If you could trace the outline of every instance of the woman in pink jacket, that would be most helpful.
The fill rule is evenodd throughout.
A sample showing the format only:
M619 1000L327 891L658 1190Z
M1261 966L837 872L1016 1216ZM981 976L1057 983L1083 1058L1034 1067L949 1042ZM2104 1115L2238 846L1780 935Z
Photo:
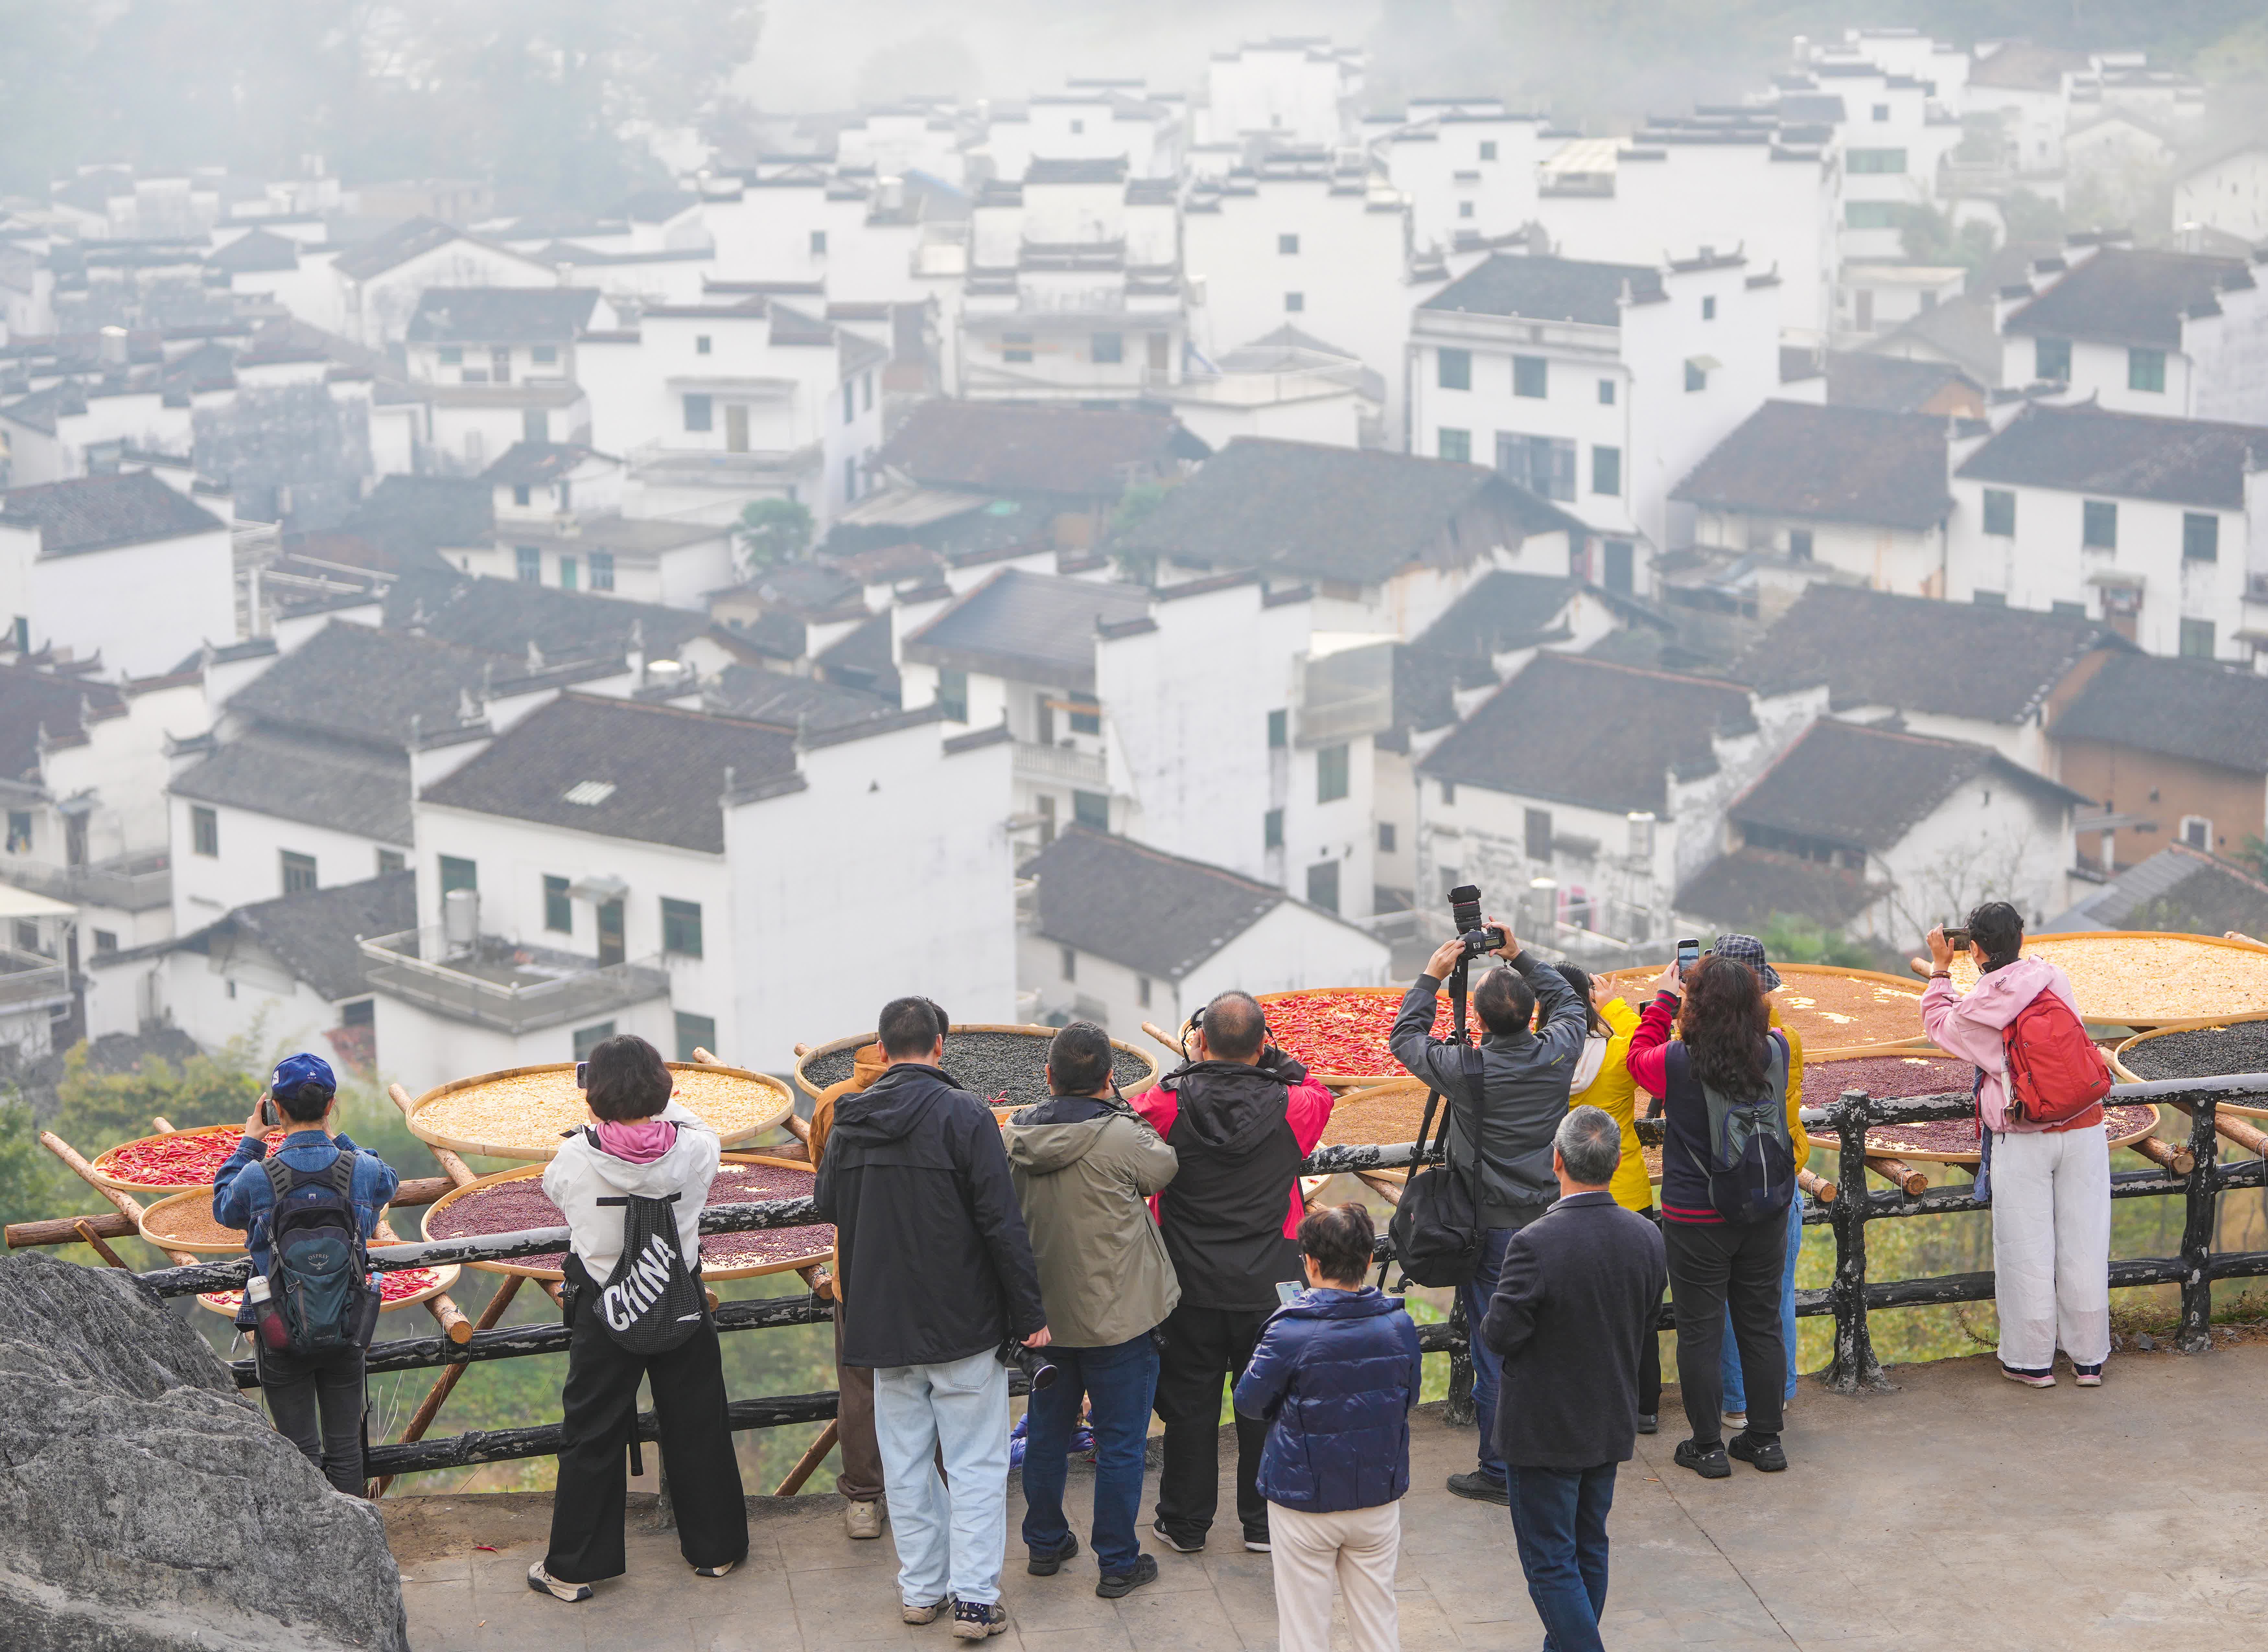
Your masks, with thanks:
M2079 1386L2099 1386L2110 1346L2108 1275L2111 1189L2104 1117L2099 1104L2059 1126L2009 1118L2004 1029L2042 993L2053 992L2078 1013L2071 984L2060 967L2020 955L2025 933L2021 915L2006 902L1987 902L1970 912L1968 926L1983 978L1966 994L1955 990L1948 973L1955 953L1940 928L1928 933L1933 973L1921 1003L1925 1029L1936 1046L1976 1065L1983 1153L1977 1180L1979 1195L1991 1202L2000 1364L2007 1377L2040 1389L2054 1385L2053 1363L2058 1347L2070 1358Z

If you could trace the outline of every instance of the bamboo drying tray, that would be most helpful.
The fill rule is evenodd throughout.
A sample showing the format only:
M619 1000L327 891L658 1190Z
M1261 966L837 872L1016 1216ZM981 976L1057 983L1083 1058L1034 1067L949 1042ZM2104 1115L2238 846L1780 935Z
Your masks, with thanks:
M240 1124L222 1124L173 1132L160 1132L115 1145L93 1159L91 1168L92 1178L103 1187L136 1195L165 1194L201 1190L210 1194L212 1185L210 1180L157 1184L123 1180L109 1173L109 1168L116 1156L142 1143L188 1136L225 1136L241 1140L244 1130ZM270 1131L271 1139L278 1132Z
M561 1102L571 1103L571 1115L562 1107L562 1129L585 1123L585 1109L573 1082L574 1063L516 1066L452 1081L426 1093L412 1103L406 1120L411 1132L430 1145L456 1153L521 1160L549 1160L558 1151L556 1139L539 1147L533 1140L496 1141L468 1135L450 1133L421 1121L436 1104L485 1085L536 1075L556 1077ZM730 1147L751 1141L777 1127L794 1110L792 1095L780 1080L768 1074L735 1067L685 1062L667 1063L673 1074L735 1079L766 1093L757 1100L757 1122L727 1132L718 1132L721 1145ZM696 1114L701 1110L685 1103Z
M1901 1144L1884 1126L1874 1126L1868 1131L1866 1150L1870 1162L1878 1156L1917 1162L1975 1166L1980 1161L1981 1150L1935 1150ZM2160 1120L2160 1109L2151 1103L2125 1103L2110 1108L2115 1122L2117 1114L2146 1114L2136 1128L2132 1123L2106 1138L2109 1150L2117 1151L2153 1134ZM1814 1148L1835 1151L1835 1137L1823 1132L1814 1137Z
M245 1250L245 1235L241 1230L222 1228L211 1216L213 1189L205 1187L171 1195L151 1205L144 1210L139 1225L141 1237L161 1249L202 1254L238 1255Z
M2110 1061L2117 1077L2124 1082L2150 1082L2129 1067L2123 1058L2148 1041L2176 1032L2220 1029L2228 1026L2268 1021L2268 1011L2250 1014L2228 1017L2194 1026L2163 1026L2135 1035L2120 1043L2111 1053ZM2216 1112L2259 1118L2268 1118L2268 1105L2242 1105L2222 1100L2216 1102Z
M1806 982L1834 978L1889 988L1912 1001L1916 1033L1905 1038L1857 1044L1835 1044L1828 1042L1838 1035L1833 1023L1821 1021L1827 1013L1799 1009L1776 995L1782 1023L1795 1031L1803 1041L1805 1063L1864 1058L1934 1049L1919 1031L1920 989L1912 979L1882 972L1831 966L1778 963L1773 966L1782 980L1782 992L1800 996ZM1597 977L1642 1010L1646 988L1660 971L1659 966L1615 971Z
M1391 1025L1392 1014L1407 994L1407 987L1320 987L1292 990L1258 995L1256 999L1265 1014L1271 1007L1299 999L1314 997L1351 998L1372 1002L1381 1002L1388 1012L1386 1025ZM1409 1075L1387 1055L1387 1070L1370 1073L1309 1071L1308 1078L1336 1091L1365 1090L1407 1079ZM1187 1020L1177 1029L1176 1037L1185 1048L1192 1029ZM1468 1024L1476 1039L1479 1033L1478 1020L1469 1013Z
M830 1264L835 1251L831 1243L811 1253L740 1267L714 1268L703 1265L702 1278L708 1282L753 1278ZM429 1240L438 1237L433 1231L434 1219L462 1198L497 1184L542 1176L545 1166L531 1165L488 1176L456 1187L426 1209L420 1232ZM528 1265L525 1261L475 1261L468 1265L489 1272L554 1282L563 1280L562 1269ZM799 1171L816 1176L809 1163L754 1154L726 1154L724 1163L761 1165Z
M420 1305L445 1294L456 1282L460 1272L460 1265L451 1264L432 1271L438 1276L430 1285L398 1299L382 1302L380 1311L385 1313ZM210 1311L233 1317L240 1307L240 1291L202 1293L195 1298L198 1305Z
M839 1088L839 1085L817 1084L808 1074L809 1065L824 1058L856 1051L875 1042L875 1035L870 1031L842 1037L800 1050L791 1073L797 1088L815 1103L830 1089ZM1045 1040L1053 1038L1057 1028L1025 1024L954 1023L947 1031L947 1062L951 1060L950 1039L957 1034L990 1034L1019 1035ZM1133 1085L1122 1084L1120 1088L1128 1099L1155 1085L1161 1071L1156 1058L1133 1044L1115 1038L1110 1040L1112 1050L1142 1061L1147 1071ZM1002 1123L1027 1103L990 1110Z
M2022 955L2044 958L2060 964L2139 942L2172 943L2170 947L2147 948L2161 957L2149 972L2161 979L2176 979L2196 969L2236 965L2236 974L2252 978L2245 985L2230 987L2230 1000L2211 1012L2169 1013L2185 1007L2163 999L2153 1009L2146 984L2139 984L2131 999L2102 998L2073 981L2081 1018L2093 1024L2130 1027L2137 1030L2179 1030L2213 1026L2268 1012L2268 948L2211 936L2176 932L2114 931L2053 933L2027 937ZM1954 984L1965 991L1977 977L1972 954L1955 955Z

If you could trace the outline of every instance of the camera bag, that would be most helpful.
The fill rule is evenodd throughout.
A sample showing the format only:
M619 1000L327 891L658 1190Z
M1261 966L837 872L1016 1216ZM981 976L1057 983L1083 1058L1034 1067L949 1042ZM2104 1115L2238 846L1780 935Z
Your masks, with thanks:
M1484 1236L1478 1211L1480 1146L1482 1139L1482 1054L1469 1043L1459 1046L1463 1084L1474 1110L1475 1161L1462 1176L1453 1173L1446 1161L1452 1109L1443 1108L1436 1146L1443 1151L1444 1163L1418 1169L1408 1179L1388 1227L1396 1257L1408 1280L1427 1287L1450 1287L1471 1281L1478 1271ZM1440 1092L1431 1093L1419 1134L1419 1145L1424 1147Z

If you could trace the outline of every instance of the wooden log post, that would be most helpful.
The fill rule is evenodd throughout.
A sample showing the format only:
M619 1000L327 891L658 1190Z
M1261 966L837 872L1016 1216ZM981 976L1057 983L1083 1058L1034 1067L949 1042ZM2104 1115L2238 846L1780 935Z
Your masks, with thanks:
M839 1442L839 1420L831 1420L776 1488L773 1496L784 1498L795 1496Z
M1884 1375L1873 1349L1867 1316L1865 1228L1870 1201L1861 1196L1848 1199L1836 1198L1830 1206L1830 1224L1836 1241L1836 1271L1828 1292L1835 1322L1835 1353L1822 1380L1830 1391L1849 1394L1867 1390L1887 1390L1894 1387ZM1838 1184L1864 1190L1868 1098L1864 1091L1845 1091L1830 1112L1839 1142Z
M54 1132L42 1131L40 1139L42 1144L118 1210L132 1225L134 1233L139 1234L144 1209L140 1203L127 1194L107 1187L97 1180L90 1162ZM177 1265L193 1265L206 1259L192 1254L157 1247Z
M469 1340L475 1327L449 1296L444 1292L428 1299L423 1305L450 1341L460 1346ZM381 1245L403 1243L387 1221L381 1218L375 1227L373 1236Z
M1819 1204L1831 1204L1837 1196L1837 1183L1819 1176L1808 1169L1799 1169L1797 1176L1798 1186L1809 1199Z
M1887 1180L1905 1197L1918 1197L1927 1190L1928 1184L1926 1175L1898 1158L1886 1154L1868 1154L1866 1159L1866 1168Z
M2146 1137L2130 1145L2138 1154L2176 1176L2187 1176L2194 1167L2194 1155L2187 1145L2170 1142L2156 1137Z
M90 1221L83 1218L76 1220L74 1225L80 1240L98 1253L110 1268L125 1269L129 1266L108 1244L101 1235L95 1232Z
M1357 1179L1391 1205L1397 1206L1403 1189L1403 1184L1392 1180L1380 1172L1363 1171L1355 1173Z
M421 1441L439 1410L468 1368L468 1361L446 1365L397 1441L397 1444ZM483 1331L493 1329L513 1301L525 1276L513 1274L504 1276L479 1320L477 1329ZM383 1497L394 1478L390 1475L377 1479L372 1497ZM469 1331L465 1339L451 1338L459 1344L469 1339Z
M2191 1118L2190 1147L2193 1161L2185 1197L2185 1218L2181 1250L2181 1324L2176 1345L2183 1353L2196 1353L2211 1351L2211 1252L2215 1230L2220 1185L2219 1139L2224 1133L2214 1096L2206 1091L2194 1106L2183 1107ZM2253 1129L2248 1133L2258 1139L2260 1132Z
M135 1223L120 1213L114 1211L97 1214L11 1223L4 1229L4 1244L9 1249L68 1244L82 1241L77 1227L84 1222L96 1235L105 1239L136 1236L138 1231Z

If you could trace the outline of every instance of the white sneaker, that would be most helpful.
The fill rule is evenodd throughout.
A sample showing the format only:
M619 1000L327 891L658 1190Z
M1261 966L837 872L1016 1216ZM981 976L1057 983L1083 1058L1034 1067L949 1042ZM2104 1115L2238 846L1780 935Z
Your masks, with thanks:
M846 1536L854 1540L878 1540L882 1533L883 1518L877 1501L846 1501L843 1516Z
M593 1589L587 1583L572 1583L553 1578L540 1560L531 1565L526 1575L528 1584L532 1589L547 1594L558 1600L571 1604L591 1599Z
M1723 1423L1727 1427L1737 1430L1745 1429L1748 1425L1748 1416L1746 1412L1727 1412L1723 1413Z

